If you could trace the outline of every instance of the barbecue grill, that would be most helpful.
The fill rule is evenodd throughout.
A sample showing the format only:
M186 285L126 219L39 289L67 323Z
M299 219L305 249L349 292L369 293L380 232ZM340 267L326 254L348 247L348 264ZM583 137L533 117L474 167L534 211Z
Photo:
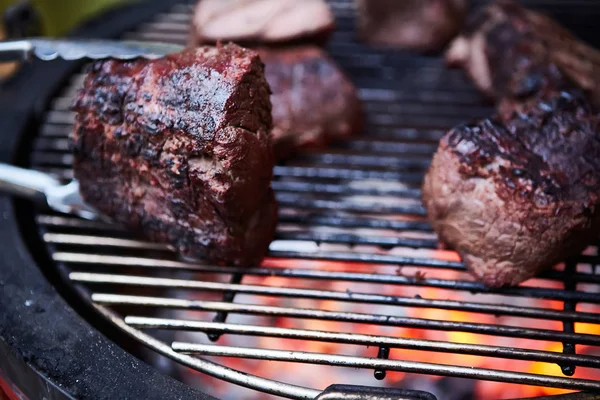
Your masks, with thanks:
M439 249L436 237L426 222L420 200L420 182L444 130L463 122L491 114L491 110L460 71L446 70L440 58L373 49L355 41L353 28L354 10L352 1L330 0L339 25L327 49L357 85L369 119L365 135L318 151L307 152L275 168L274 186L280 206L280 224L268 258L262 266L235 269L179 259L167 246L146 242L119 227L51 213L0 197L1 218L0 303L5 311L0 317L0 383L9 389L19 388L27 398L209 398L158 371L163 364L177 378L193 369L199 382L206 376L261 392L294 399L435 399L430 386L404 387L402 379L386 384L389 377L426 375L576 390L579 398L593 398L600 389L600 310L600 279L596 247L518 288L491 289L471 279L454 253ZM72 127L71 99L83 79L81 64L32 62L4 89L2 101L2 159L45 171L68 181L72 176L68 136ZM188 38L191 4L151 1L106 15L78 32L79 36L154 40L184 44ZM592 42L600 8L591 1L563 2L547 0L528 3L557 15L559 20ZM319 364L319 375L345 367L349 378L325 389L315 382L297 383L293 372ZM264 373L264 360L276 362L288 376L278 380ZM155 369L139 361L120 347L155 362Z

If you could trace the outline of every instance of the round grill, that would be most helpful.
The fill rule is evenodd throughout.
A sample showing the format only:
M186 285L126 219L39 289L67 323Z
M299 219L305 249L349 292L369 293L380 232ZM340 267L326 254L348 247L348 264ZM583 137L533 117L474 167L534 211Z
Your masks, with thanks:
M364 135L321 151L309 152L275 168L274 186L280 206L280 224L268 258L261 267L235 268L180 261L166 246L145 242L117 226L42 212L35 217L53 260L67 272L66 277L101 314L140 342L183 365L212 376L261 391L295 399L313 399L319 395L328 376L339 367L353 367L347 382L380 386L376 379L399 379L402 372L588 391L599 391L600 305L597 247L518 288L490 289L472 280L454 252L440 250L420 202L420 184L439 139L448 128L492 113L460 71L446 70L441 59L371 49L355 41L352 1L330 0L339 25L327 49L357 85L367 113L368 127ZM47 112L30 158L33 167L67 180L72 177L69 139L73 118L68 106L84 75L75 75ZM179 5L123 37L185 44L187 39L192 5ZM273 379L255 360L273 360L290 373L284 383ZM302 368L320 373L303 382Z

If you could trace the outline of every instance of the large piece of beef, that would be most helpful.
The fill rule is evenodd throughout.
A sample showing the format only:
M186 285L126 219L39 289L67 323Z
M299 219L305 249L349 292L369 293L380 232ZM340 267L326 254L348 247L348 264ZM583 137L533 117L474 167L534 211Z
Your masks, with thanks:
M388 47L407 49L423 52L431 52L439 50L459 33L467 13L469 0L357 0L357 27L360 38L369 44Z
M311 41L324 42L334 28L335 24L333 16L328 6L324 0L200 0L194 11L193 21L192 43L197 45L203 43L215 43L220 40L227 41L232 41L246 45L267 44L284 44L292 42L302 42Z
M533 276L539 271L583 250L591 240L597 236L600 224L600 121L582 94L575 91L557 92L524 105L521 111L504 117L500 116L455 128L443 137L423 185L423 199L430 220L440 239L458 251L465 263L475 276L490 286L515 285Z
M264 77L263 66L256 52L233 45L215 47L203 47L152 61L141 60L126 62L112 60L94 63L73 106L76 116L74 135L74 171L85 200L116 221L141 232L153 241L169 243L185 256L202 257L214 262L245 265L258 263L265 254L273 235L276 222L276 204L270 184L274 162L270 145L271 111L268 85Z
M468 20L464 31L451 44L446 54L446 59L449 65L465 68L480 90L494 100L509 98L521 98L536 92L548 77L544 72L549 64L554 64L567 78L586 91L596 106L600 106L600 54L598 50L581 42L572 34L555 21L543 15L527 9L511 0L497 0L490 5L479 10Z
M323 147L332 141L350 137L361 132L363 128L363 114L360 100L352 83L324 51L314 46L301 46L284 49L276 49L262 48L258 50L261 58L265 64L265 75L272 91L273 121L272 139L276 158L281 159L288 157L299 149L311 147Z
M443 137L423 184L423 199L430 220L441 240L457 250L468 267L477 277L490 286L515 285L533 276L539 271L580 252L600 230L600 120L591 101L572 74L564 70L546 48L532 36L536 29L524 16L530 13L509 1L498 1L478 14L468 27L468 31L458 44L467 46L469 56L461 61L482 89L498 102L498 111L493 118L455 128Z

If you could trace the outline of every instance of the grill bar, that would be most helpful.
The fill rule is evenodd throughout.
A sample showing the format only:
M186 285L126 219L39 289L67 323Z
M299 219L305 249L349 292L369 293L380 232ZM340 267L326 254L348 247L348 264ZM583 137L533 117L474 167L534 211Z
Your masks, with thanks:
M228 313L224 311L219 311L213 319L213 322L218 323L222 323L226 321ZM225 292L222 298L223 302L230 303L234 301L236 292ZM231 276L230 280L230 284L240 284L243 278L243 274L239 273L236 273ZM220 338L221 334L217 332L212 332L208 334L209 340L216 341Z
M288 384L263 378L234 370L197 357L192 357L172 351L171 347L147 334L139 330L130 327L119 317L114 313L99 305L94 305L97 311L129 335L163 355L168 357L184 365L214 377L225 380L246 387L260 390L267 393L294 399L308 400L312 400L320 394L320 391L300 386Z
M151 307L186 309L192 310L224 312L246 314L253 314L273 316L326 320L345 322L374 324L393 327L396 323L395 317L389 315L357 313L298 308L267 306L250 304L215 302L210 302L197 300L175 299L155 297L147 297L94 293L91 298L99 304L108 305L131 305ZM423 303L406 305L414 307L427 307L485 313L491 313L490 307L495 309L495 305L477 304L482 308L461 308L458 302L444 301L451 304L438 304L444 302L440 300L430 301L425 300ZM500 314L520 316L532 318L545 318L538 314L532 314L541 310L529 310L516 307L504 306L502 310L498 310ZM561 315L549 315L546 319L553 319L562 320L570 317L585 320L585 316L573 315L566 315L562 312L555 312ZM595 315L591 323L597 322Z
M196 321L127 316L124 321L132 327L144 329L164 329L197 331L210 333L260 336L340 343L368 346L378 346L438 352L445 352L514 359L556 363L567 362L577 365L591 367L600 367L600 358L596 357L576 355L568 355L557 353L492 346L461 344L411 339L405 339L383 336L353 334L297 329L289 329L257 326Z
M449 376L496 381L507 381L528 385L565 388L565 389L600 391L600 382L588 380L578 380L540 375L474 368L442 365L428 363L378 359L379 358L356 357L292 351L284 351L216 345L209 345L175 342L171 347L176 351L188 354L198 354L206 356L238 357L276 361L283 361L331 365L355 368L376 369L445 376Z
M431 232L431 228L428 223L413 221L395 221L375 219L369 219L364 217L360 217L332 215L316 215L312 213L309 215L290 215L282 214L280 218L280 222L301 224L299 223L304 223L309 226L333 226L342 228L363 228L387 230ZM87 221L61 216L39 215L36 220L40 224L52 227L59 227L66 226L75 228L92 229L107 229L116 230L118 226L101 223L94 221Z
M564 282L564 286L566 290L572 291L576 289L576 284L570 276L576 269L576 262L572 260L567 261L565 269L568 274ZM560 367L564 375L571 376L575 373L575 366L570 363L560 364ZM576 354L575 344L571 342L563 342L563 353L568 354ZM575 331L574 324L569 321L563 321L563 331L567 333L572 333ZM575 311L576 307L576 302L570 301L565 302L563 307L564 311L571 312Z
M77 272L71 272L69 278L75 282L94 284L112 284L153 288L192 289L218 292L233 291L240 293L262 295L320 299L357 302L367 302L375 304L396 304L396 297L383 295L360 293L352 293L310 289L288 288L282 288L267 286L239 284L233 284L164 278L151 278L139 276ZM468 323L397 317L389 317L394 320L396 326L404 326L416 328L458 331L510 337L517 337L541 340L549 340L570 341L592 345L600 346L600 336L585 334L578 334L547 330L472 323Z
M248 268L236 271L248 274L266 275L339 280L407 285L416 285L486 293L496 293L506 295L517 295L562 300L573 297L579 292L565 292L548 289L523 288L515 289L490 289L481 284L473 282L398 276L398 275L368 274L316 271L305 271L298 269L290 269L278 271L277 269L257 269ZM67 253L57 252L52 256L55 261L79 264L98 264L120 266L128 266L164 269L220 272L233 271L230 267L217 267L217 269L201 265L169 260L133 257L98 255L79 253ZM589 292L590 303L598 303L600 299L598 299Z

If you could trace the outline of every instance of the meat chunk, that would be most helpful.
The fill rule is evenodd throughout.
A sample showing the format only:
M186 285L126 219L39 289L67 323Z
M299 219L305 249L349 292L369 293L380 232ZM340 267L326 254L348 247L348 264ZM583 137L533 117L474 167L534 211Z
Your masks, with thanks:
M469 1L465 0L357 0L357 20L358 32L361 39L369 44L427 52L438 51L459 33L466 15Z
M278 44L301 41L311 41L324 42L334 28L335 24L333 16L327 4L322 0L200 0L194 12L192 40L194 44L207 43L215 43L220 40L227 41L233 41L244 44Z
M551 77L543 72L549 64L554 64L571 81L588 92L594 104L600 107L600 53L595 49L579 41L568 31L550 18L525 8L510 0L498 0L488 6L481 9L468 20L464 32L454 40L446 54L446 60L449 65L465 68L479 89L494 100L506 98L521 98L535 92Z
M273 125L272 135L275 157L279 159L286 158L299 149L310 147L323 147L332 141L349 137L361 132L363 128L363 117L361 104L353 84L323 50L314 46L302 46L285 49L272 49L262 48L258 50L261 58L265 64L265 74L272 91L273 117Z
M580 252L600 230L600 148L599 119L582 93L575 90L551 92L521 105L520 111L455 128L443 137L423 185L423 199L430 221L441 240L455 248L473 274L489 286L515 285L533 276L539 271Z
M333 27L333 18L326 4L321 0L298 1L294 0L201 0L196 7L191 36L191 44L224 40L232 40L257 48L265 65L265 74L272 91L273 117L274 128L272 134L275 157L280 160L288 157L303 148L324 146L333 140L350 136L362 131L363 125L361 105L353 85L331 58L314 43L324 41Z
M539 271L580 252L600 230L599 204L600 188L600 121L590 96L593 86L584 84L583 76L573 73L575 65L564 64L564 54L576 54L579 45L573 37L554 22L507 0L500 0L483 9L469 22L463 35L453 43L447 55L448 62L465 67L480 89L497 102L498 111L495 117L453 129L442 138L423 186L423 199L430 220L440 239L456 249L472 272L489 286L515 285L533 276ZM590 65L581 54L576 62Z
M151 240L170 244L185 256L202 257L214 262L245 265L258 263L265 254L273 235L276 222L276 204L270 184L274 162L270 144L271 106L262 64L257 53L234 45L203 47L153 61L139 60L128 62L111 60L94 63L73 105L76 116L74 132L74 173L80 183L82 195L86 201L117 221L146 235Z

